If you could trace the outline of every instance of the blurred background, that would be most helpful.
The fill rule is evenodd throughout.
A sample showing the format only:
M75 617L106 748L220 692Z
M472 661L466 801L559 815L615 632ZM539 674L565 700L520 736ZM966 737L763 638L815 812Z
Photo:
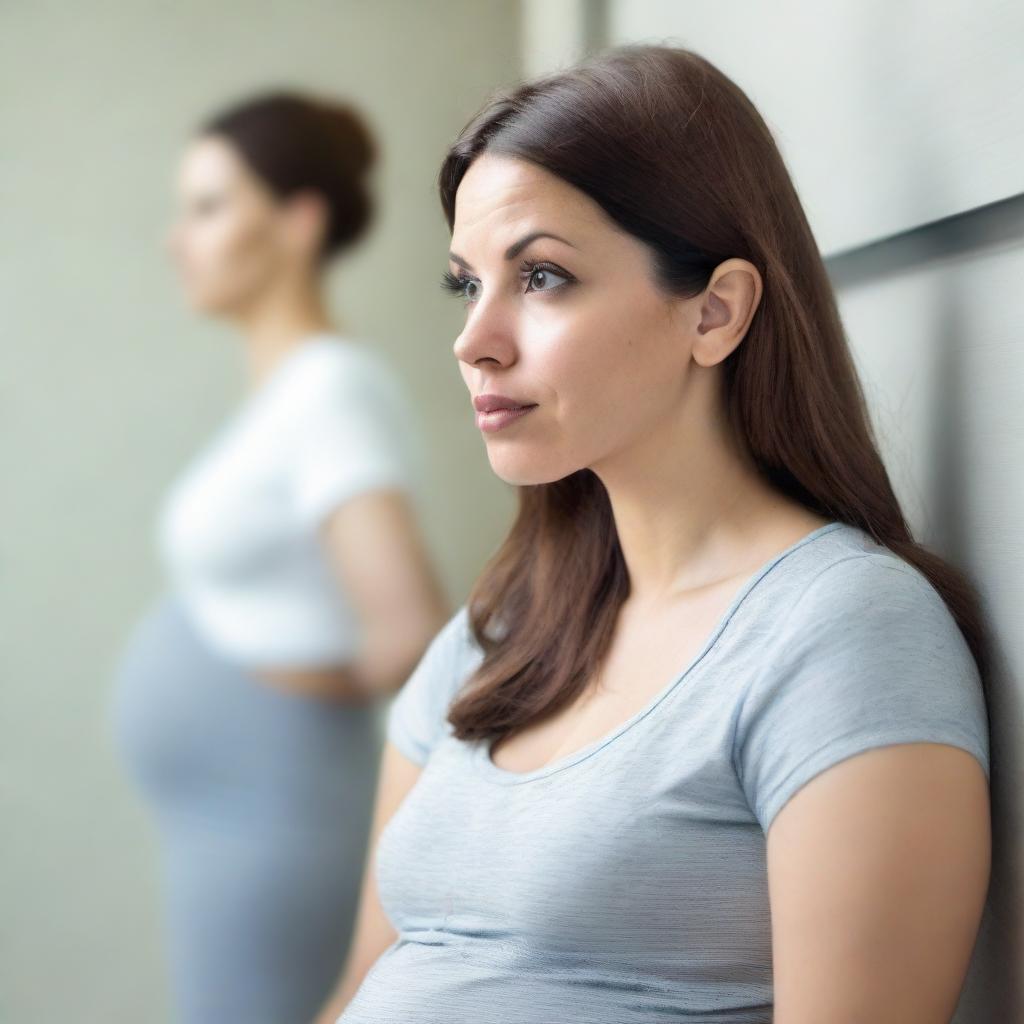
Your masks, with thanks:
M510 525L515 494L491 473L451 350L463 311L436 287L449 241L434 183L443 151L492 89L619 42L672 42L701 51L745 89L776 135L830 269L890 472L916 536L968 570L980 587L999 639L992 742L996 850L992 890L958 1019L961 1024L1024 1021L1022 682L1024 671L1024 117L1024 6L999 0L841 0L828 4L797 0L723 5L667 0L311 0L165 4L108 0L77 4L8 0L0 5L0 459L3 471L0 561L0 1022L91 1024L171 1020L160 947L154 836L110 746L105 721L113 661L128 625L159 580L151 523L165 484L239 396L238 351L227 330L184 310L159 243L172 204L172 176L184 139L199 117L223 99L277 84L307 87L351 99L366 115L381 141L378 221L370 239L331 279L331 292L354 331L379 343L416 398L425 424L430 486L423 526L453 604L459 603Z

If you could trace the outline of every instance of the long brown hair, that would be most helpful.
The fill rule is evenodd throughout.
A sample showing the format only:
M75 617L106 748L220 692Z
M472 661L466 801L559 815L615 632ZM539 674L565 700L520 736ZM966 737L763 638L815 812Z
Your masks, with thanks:
M539 165L592 197L615 222L652 248L658 282L670 295L695 296L705 288L716 265L735 256L753 262L763 277L763 296L744 340L722 363L723 396L732 428L766 481L817 514L858 527L923 573L944 600L968 643L985 682L990 644L978 592L967 576L912 538L880 454L825 266L783 159L765 122L742 90L707 60L684 48L635 44L607 50L575 66L500 91L471 119L447 153L437 181L449 230L454 230L456 190L471 162L484 151L517 157ZM469 623L485 654L472 682L449 709L448 720L461 740L504 735L569 704L592 678L606 652L629 582L607 493L594 472L584 468L556 482L518 487L519 512L509 534L475 583L468 598Z

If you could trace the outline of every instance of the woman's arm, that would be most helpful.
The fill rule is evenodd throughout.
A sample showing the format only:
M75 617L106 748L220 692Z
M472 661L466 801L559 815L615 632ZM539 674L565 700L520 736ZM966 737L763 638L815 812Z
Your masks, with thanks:
M341 503L320 525L320 534L328 556L360 621L364 641L358 658L345 666L320 669L259 669L259 674L276 684L346 701L367 701L396 692L406 680L425 648L450 615L450 609L430 559L407 494L398 489L382 488L361 493Z
M924 742L897 744L866 751L833 765L796 792L771 824L766 837L773 945L775 1024L947 1024L955 1011L976 939L989 881L991 833L989 791L981 766L969 752L950 745Z
M375 961L397 936L380 903L374 870L377 842L381 832L420 776L422 769L398 750L391 742L386 742L383 753L358 910L350 949L339 981L332 995L318 1014L313 1024L333 1024L352 998Z

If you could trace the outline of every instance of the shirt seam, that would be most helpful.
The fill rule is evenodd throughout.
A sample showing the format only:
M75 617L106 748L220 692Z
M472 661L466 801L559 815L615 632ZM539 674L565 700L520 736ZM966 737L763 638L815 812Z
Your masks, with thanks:
M777 666L787 652L783 650L775 653L763 666L748 683L742 694L732 717L730 738L731 760L736 778L742 789L744 780L738 759L737 733L744 709L754 687L761 678ZM784 630L813 586L820 578L840 564L859 559L875 557L879 552L859 552L841 557L819 570L807 583L787 611L778 628L780 632Z

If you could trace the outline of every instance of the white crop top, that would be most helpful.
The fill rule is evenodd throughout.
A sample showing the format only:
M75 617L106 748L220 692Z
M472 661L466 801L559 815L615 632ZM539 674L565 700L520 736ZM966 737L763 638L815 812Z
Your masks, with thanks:
M385 357L358 340L323 332L309 336L288 352L173 483L164 500L158 520L157 549L172 582L207 639L226 656L251 665L317 665L342 663L355 655L361 639L357 621L317 530L328 513L358 493L378 488L401 488L419 511L423 495L423 457L417 420L406 390Z

